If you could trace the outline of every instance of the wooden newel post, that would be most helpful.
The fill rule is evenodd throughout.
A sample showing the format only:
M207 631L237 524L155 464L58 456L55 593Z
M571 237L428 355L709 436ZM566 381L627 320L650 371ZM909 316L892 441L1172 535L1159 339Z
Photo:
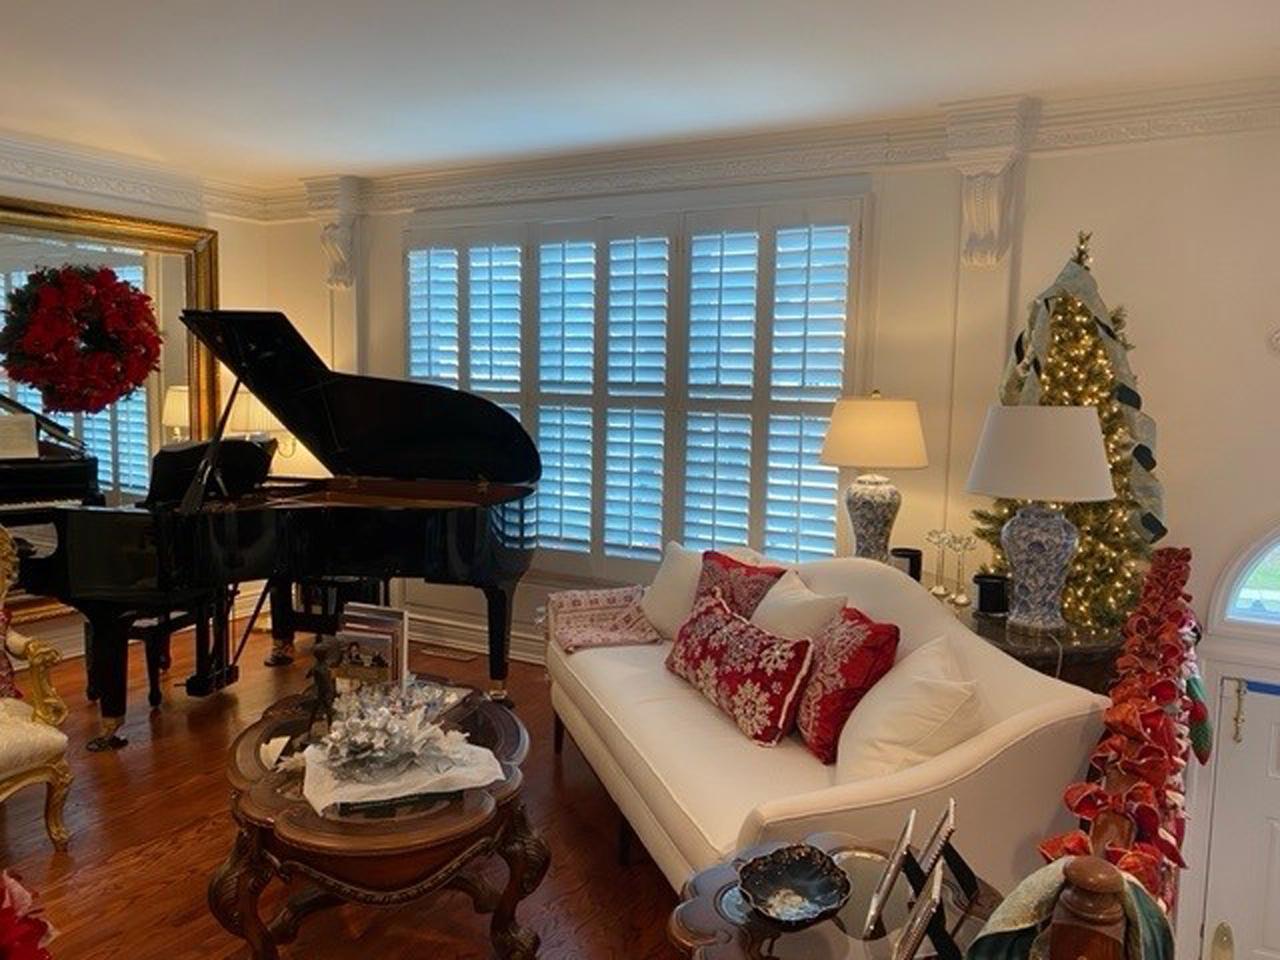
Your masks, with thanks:
M1126 920L1122 903L1124 880L1120 872L1108 862L1097 857L1083 856L1072 859L1065 869L1066 882L1052 918L1050 934L1050 960L1124 960Z

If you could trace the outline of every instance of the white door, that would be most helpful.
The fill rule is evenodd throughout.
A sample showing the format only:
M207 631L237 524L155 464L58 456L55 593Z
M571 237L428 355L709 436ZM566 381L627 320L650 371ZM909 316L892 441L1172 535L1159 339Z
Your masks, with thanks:
M1202 957L1212 957L1216 933L1220 950L1229 929L1236 960L1280 960L1280 685L1225 677L1220 691L1215 748L1217 752L1207 898Z

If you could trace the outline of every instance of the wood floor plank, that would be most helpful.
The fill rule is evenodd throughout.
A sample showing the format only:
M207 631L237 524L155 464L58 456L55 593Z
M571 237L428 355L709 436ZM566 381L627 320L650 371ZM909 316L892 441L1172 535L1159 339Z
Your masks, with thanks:
M82 661L68 661L55 668L55 683L72 709L65 728L73 743L71 761L75 777L65 817L73 838L68 853L54 853L42 829L42 791L30 788L0 806L0 864L15 871L37 892L48 917L61 932L52 949L57 960L227 960L249 956L243 944L220 929L204 905L207 878L227 853L233 835L224 762L232 739L276 699L305 687L306 656L289 669L270 670L259 665L270 639L255 634L244 655L241 681L227 691L199 701L170 686L161 710L148 713L141 650L133 649L130 667L130 715L123 731L131 746L115 754L89 754L82 747L96 727L96 708L85 700ZM638 844L632 865L620 868L616 858L618 811L571 742L559 759L552 754L550 692L542 668L513 663L509 688L534 741L526 766L525 798L533 822L552 849L552 866L540 889L520 907L521 921L541 934L543 960L679 960L666 941L664 924L677 898ZM429 957L483 960L489 956L486 921L473 915L467 899L448 892L432 900L388 910L349 906L308 920L296 944L282 949L284 958L366 959L374 949L380 957ZM414 669L484 685L484 658L464 662L414 653ZM190 672L190 642L176 637L171 684ZM264 912L281 901L278 886L264 900Z

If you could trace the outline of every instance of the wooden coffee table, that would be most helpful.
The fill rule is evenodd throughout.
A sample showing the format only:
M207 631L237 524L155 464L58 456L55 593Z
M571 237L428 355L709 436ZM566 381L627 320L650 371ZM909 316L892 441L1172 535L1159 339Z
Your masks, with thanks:
M490 748L503 766L505 779L490 786L410 801L372 811L318 816L302 794L302 771L269 770L262 760L261 746L282 735L304 739L310 716L310 702L297 695L276 703L235 741L227 768L232 787L232 812L239 828L231 852L209 882L209 908L225 929L248 942L255 960L274 960L278 946L295 940L300 922L312 912L345 902L391 907L449 888L466 892L478 912L491 915L491 940L501 960L531 960L536 957L540 937L516 923L516 905L538 887L549 865L549 848L531 829L520 796L522 777L520 766L529 748L528 732L511 710L475 692L445 717L445 724L467 731L472 743ZM259 897L274 878L299 885L275 918L265 922L259 914ZM472 866L493 855L503 859L510 874L504 890L496 889L475 873Z
M696 960L813 960L824 957L833 960L885 960L893 953L890 935L864 941L857 937L867 912L870 894L882 870L886 852L893 846L891 841L867 843L844 834L820 832L803 840L831 854L850 877L853 887L849 901L837 916L800 931L785 931L753 913L737 890L737 863L769 852L786 844L777 842L741 851L736 858L697 873L684 887L682 901L670 916L669 933L672 943ZM982 881L976 901L967 904L958 888L946 878L943 901L947 911L948 927L963 952L1002 897ZM884 925L892 932L902 927L909 910L907 881L900 877L883 912ZM920 955L930 953L927 940Z

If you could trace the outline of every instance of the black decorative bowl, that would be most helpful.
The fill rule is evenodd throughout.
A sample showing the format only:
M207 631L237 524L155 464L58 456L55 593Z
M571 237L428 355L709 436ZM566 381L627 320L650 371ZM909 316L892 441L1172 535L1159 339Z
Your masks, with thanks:
M836 914L850 898L851 883L847 875L829 855L815 847L805 844L794 844L738 864L739 889L745 902L758 914L769 921L787 929L796 930L815 924Z

